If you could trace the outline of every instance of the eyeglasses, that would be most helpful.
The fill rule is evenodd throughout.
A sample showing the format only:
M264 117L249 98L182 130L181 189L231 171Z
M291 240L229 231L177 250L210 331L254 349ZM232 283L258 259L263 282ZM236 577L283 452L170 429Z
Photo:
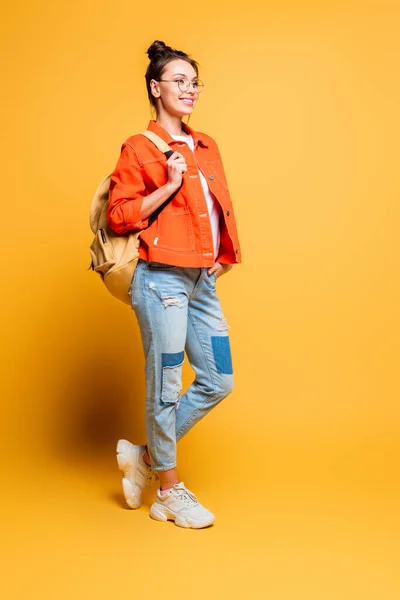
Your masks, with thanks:
M199 80L191 81L187 78L180 78L173 80L164 80L160 79L156 81L164 82L168 82L177 83L179 88L181 92L187 92L192 85L194 92L199 93L203 91L204 87L204 83Z

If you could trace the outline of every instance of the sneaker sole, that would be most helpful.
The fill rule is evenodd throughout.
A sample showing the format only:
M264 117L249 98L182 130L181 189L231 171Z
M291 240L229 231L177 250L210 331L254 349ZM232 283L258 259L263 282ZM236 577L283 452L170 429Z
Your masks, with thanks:
M132 468L132 463L136 462L139 452L131 443L126 440L119 440L117 444L117 460L119 469L124 472L124 476L122 482L123 491L126 502L129 507L133 509L138 509L141 505L141 491L138 492L136 487L129 478L130 472Z
M191 519L186 519L177 515L168 509L164 507L160 506L156 506L153 504L150 509L150 516L155 520L162 522L170 521L170 520L174 521L175 525L184 528L204 528L209 526L213 524L215 520L214 515L212 518L202 521L194 521Z

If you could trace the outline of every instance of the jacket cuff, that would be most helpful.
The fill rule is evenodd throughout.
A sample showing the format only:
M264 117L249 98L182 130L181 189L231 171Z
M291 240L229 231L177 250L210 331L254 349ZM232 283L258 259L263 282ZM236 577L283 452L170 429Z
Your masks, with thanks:
M143 201L143 197L140 201L137 199L133 201L127 202L126 207L124 218L125 224L128 229L142 230L148 227L149 218L147 218L142 220L140 215L141 213L141 208Z

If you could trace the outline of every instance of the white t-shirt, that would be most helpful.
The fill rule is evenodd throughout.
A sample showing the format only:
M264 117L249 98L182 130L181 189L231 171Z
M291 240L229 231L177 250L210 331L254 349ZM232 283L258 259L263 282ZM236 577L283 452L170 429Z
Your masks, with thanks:
M219 219L220 215L220 206L217 200L210 190L206 179L198 167L198 170L206 201L210 220L214 247L214 258L216 259L219 253L220 239ZM187 143L192 151L194 153L194 141L192 136L182 136L170 135L176 140L183 141Z

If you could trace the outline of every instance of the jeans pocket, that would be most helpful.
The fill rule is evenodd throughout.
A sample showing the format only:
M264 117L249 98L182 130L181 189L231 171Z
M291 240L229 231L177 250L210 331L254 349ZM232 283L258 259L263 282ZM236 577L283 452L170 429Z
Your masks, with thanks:
M215 289L216 286L217 274L216 272L213 272L210 276L207 271L206 274L205 278L207 281L207 285L213 289Z

